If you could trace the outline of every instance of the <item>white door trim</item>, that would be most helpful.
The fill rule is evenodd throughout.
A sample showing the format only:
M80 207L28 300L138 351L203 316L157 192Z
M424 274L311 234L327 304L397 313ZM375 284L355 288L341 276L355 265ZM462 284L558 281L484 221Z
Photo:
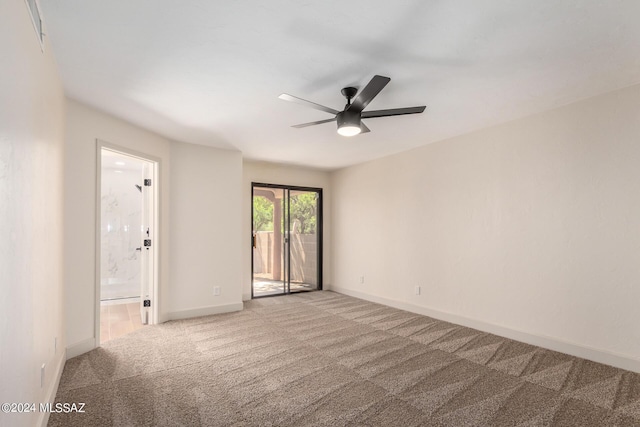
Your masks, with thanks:
M159 179L161 171L161 159L151 155L96 139L96 194L95 253L95 301L94 316L95 328L94 332L95 340L95 347L100 347L100 317L101 277L101 187L102 161L102 150L104 149L140 159L154 164L154 170L152 179L153 203L155 234L154 232L153 271L151 289L151 313L150 324L158 324L159 308L159 263L161 247L160 236L161 219L159 213L160 202Z

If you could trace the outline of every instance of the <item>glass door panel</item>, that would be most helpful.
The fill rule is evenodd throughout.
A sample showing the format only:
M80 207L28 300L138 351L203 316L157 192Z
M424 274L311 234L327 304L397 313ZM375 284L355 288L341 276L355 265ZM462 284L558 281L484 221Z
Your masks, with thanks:
M290 270L290 292L317 290L319 277L318 272L319 250L318 216L320 194L316 191L291 190L289 200L289 238Z
M253 248L253 296L259 296L278 295L286 293L286 273L285 250L286 230L284 226L284 215L286 207L285 190L280 188L254 187L252 200L253 208L252 242Z

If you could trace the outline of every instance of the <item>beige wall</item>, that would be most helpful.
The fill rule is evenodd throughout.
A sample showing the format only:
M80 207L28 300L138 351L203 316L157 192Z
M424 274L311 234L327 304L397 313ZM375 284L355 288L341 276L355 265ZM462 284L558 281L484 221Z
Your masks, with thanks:
M67 331L70 355L76 355L95 347L95 289L96 153L96 139L153 157L160 162L159 296L159 320L241 309L240 286L241 281L239 244L237 237L240 232L240 188L242 169L240 153L172 141L75 101L68 99L67 110L65 197L65 265ZM213 287L216 283L224 287L219 297L213 297Z
M640 86L635 86L544 113L335 172L331 184L333 199L333 288L475 326L624 367L640 370L640 212ZM415 295L415 286L421 286L421 295Z
M241 272L241 197L242 161L241 152L222 150L190 144L172 143L171 148L172 175L171 180L171 273L169 299L171 318L188 317L216 312L215 307L220 311L242 310ZM220 296L214 296L214 289L218 285L221 289Z
M63 296L63 188L64 94L48 42L42 51L24 1L2 1L0 5L0 50L3 59L0 68L0 402L52 402L63 364L65 343ZM42 425L48 417L46 413L0 414L0 425L23 426ZM45 364L45 378L41 387L41 364Z
M248 301L251 297L251 211L252 207L251 200L251 183L254 182L319 188L323 188L323 210L324 214L323 229L323 284L325 289L331 284L331 262L329 258L331 241L331 199L330 176L327 171L276 164L244 160L243 166L242 203L243 208L242 217L242 245L243 299Z

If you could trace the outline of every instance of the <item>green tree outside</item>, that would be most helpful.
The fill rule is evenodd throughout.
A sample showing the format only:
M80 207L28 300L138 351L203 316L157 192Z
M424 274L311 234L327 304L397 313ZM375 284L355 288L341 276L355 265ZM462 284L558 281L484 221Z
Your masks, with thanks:
M293 226L297 221L300 227L296 230L301 234L315 234L317 225L317 206L316 193L304 193L290 197L290 203L291 225ZM264 197L256 195L253 199L253 225L254 231L273 231L273 203ZM277 203L282 203L282 200L278 200ZM280 219L282 225L283 218Z
M299 221L300 226L298 232L301 234L316 234L316 208L317 204L316 197L316 193L304 193L290 197L291 204L290 209L292 228L295 220Z
M254 231L273 231L273 203L264 197L260 196L255 196L253 199L253 220L254 222L253 227Z

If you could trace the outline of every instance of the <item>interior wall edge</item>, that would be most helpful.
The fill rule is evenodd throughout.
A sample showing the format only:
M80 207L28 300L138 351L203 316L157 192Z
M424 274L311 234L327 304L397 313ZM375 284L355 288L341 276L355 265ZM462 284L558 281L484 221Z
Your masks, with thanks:
M97 348L96 341L95 337L91 337L66 347L66 360L67 360L85 353Z

